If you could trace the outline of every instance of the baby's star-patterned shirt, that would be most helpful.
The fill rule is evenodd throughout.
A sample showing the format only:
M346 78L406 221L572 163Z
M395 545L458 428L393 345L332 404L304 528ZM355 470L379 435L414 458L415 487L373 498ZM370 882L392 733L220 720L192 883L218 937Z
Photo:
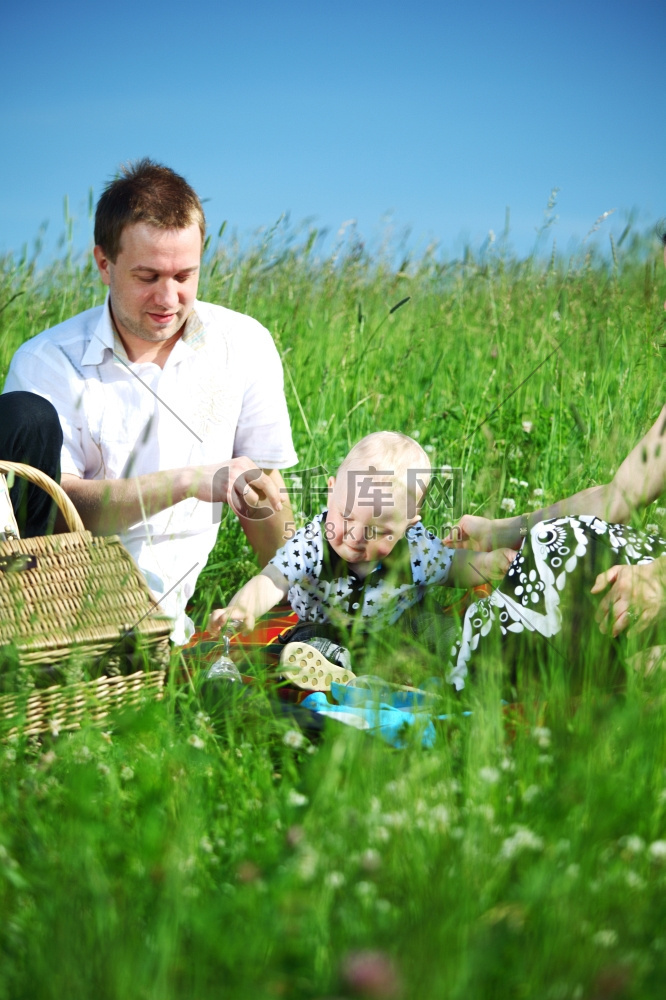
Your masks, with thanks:
M427 586L446 583L453 556L450 550L419 522L410 526L388 556L363 578L332 549L326 535L326 510L297 531L269 562L289 581L288 600L302 622L342 621L359 617L367 622L367 629L375 629L395 622L405 610L423 598Z

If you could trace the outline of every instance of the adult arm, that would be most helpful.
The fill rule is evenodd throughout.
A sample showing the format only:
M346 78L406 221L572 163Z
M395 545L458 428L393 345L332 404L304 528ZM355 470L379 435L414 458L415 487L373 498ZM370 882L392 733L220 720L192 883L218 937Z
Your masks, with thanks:
M149 517L191 496L204 501L230 503L236 512L268 503L274 512L282 511L282 497L273 477L258 469L250 459L242 456L228 461L204 466L179 468L152 473L128 479L108 480L87 480L68 473L62 476L61 485L76 507L86 527L95 533L106 535L124 531L145 517Z
M610 483L585 489L548 507L512 518L492 520L472 515L465 515L446 540L445 544L486 550L506 546L517 548L521 541L521 530L547 519L566 515L585 514L594 515L613 523L627 523L635 511L649 504L666 490L666 407L664 405L656 422L621 464Z
M248 541L259 560L260 566L265 566L277 551L293 533L294 516L283 479L279 470L275 469L264 469L263 472L274 485L278 496L282 497L282 506L280 510L273 510L270 516L259 519L252 517L252 510L248 511L249 516L244 516L242 512L238 512L241 525Z

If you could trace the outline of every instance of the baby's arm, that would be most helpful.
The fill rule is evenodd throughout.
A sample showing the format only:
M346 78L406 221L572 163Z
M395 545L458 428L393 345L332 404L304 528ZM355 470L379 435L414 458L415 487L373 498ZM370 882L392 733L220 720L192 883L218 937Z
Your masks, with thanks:
M290 586L288 581L270 562L261 572L249 580L233 597L226 608L217 609L210 615L207 628L209 632L217 633L228 620L243 621L247 631L252 629L257 618L271 610L275 605L286 598Z
M505 575L513 559L517 555L516 551L510 548L499 548L488 552L476 552L464 549L455 549L449 575L444 583L448 586L457 587L466 589L502 579Z

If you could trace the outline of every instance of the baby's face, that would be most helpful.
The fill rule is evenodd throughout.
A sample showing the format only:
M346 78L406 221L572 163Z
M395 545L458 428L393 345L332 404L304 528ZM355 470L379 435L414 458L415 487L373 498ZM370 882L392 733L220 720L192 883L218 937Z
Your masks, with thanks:
M351 509L347 509L343 490L335 487L333 478L329 483L329 497L328 514L325 528L327 537L334 551L348 563L354 564L380 561L388 555L403 536L409 526L418 520L417 516L408 519L388 491L384 493L380 504L357 496Z

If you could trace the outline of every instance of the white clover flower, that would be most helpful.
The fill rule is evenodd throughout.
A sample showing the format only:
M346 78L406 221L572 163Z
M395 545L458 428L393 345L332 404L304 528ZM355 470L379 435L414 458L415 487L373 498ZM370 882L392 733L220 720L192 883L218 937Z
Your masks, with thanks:
M660 530L658 524L648 523L646 526L646 532L649 534L658 535Z
M374 883L362 880L357 883L354 888L357 895L361 898L369 898L377 893L376 887Z
M134 777L134 772L132 768L124 764L120 772L120 777L122 781L126 782L132 780Z
M650 845L648 849L648 854L652 860L661 863L666 862L666 840L657 840Z
M306 844L299 852L297 867L298 874L303 881L309 881L313 879L317 871L319 860L319 855L312 847Z
M500 853L500 858L506 860L510 860L517 855L526 851L530 851L537 852L542 850L544 845L543 839L531 831L527 828L521 827L510 837L505 839L501 846Z
M396 812L384 814L381 818L384 825L388 827L401 828L408 826L411 821L411 817L405 810Z
M580 873L580 865L574 862L569 865L565 870L565 875L572 879L576 879Z
M372 838L380 843L387 843L390 839L390 832L386 827L382 826L377 826L372 831Z
M282 741L288 748L296 750L302 748L306 741L304 734L300 730L290 729L283 734Z
M424 446L424 450L429 454L434 452L436 447L432 444L427 444Z
M38 767L43 770L47 769L57 760L57 756L54 750L52 749L42 754L41 758L38 763Z
M630 869L625 872L625 882L630 889L641 889L645 887L645 880L633 870Z
M522 430L526 433L530 434L533 428L533 422L525 419L522 423Z
M612 948L618 943L618 935L616 931L612 929L601 929L594 934L592 938L593 943L604 948Z
M410 436L416 440L420 439L420 434L421 434L420 430L413 430L410 435Z
M543 497L544 495L544 490L541 488L534 488L532 492L532 493L535 498L538 497Z
M204 740L197 734L191 734L188 740L188 744L196 749L200 750L204 748L205 746Z
M529 804L540 795L541 789L536 785L532 784L524 791L523 796L523 801Z
M343 887L346 881L344 874L338 871L331 871L325 877L325 884L332 889L337 889Z
M287 800L289 805L296 807L300 807L305 806L308 802L308 797L292 788L288 793Z
M376 872L381 868L382 862L382 858L378 851L372 848L367 848L362 854L360 860L361 867L367 872Z
M549 749L551 742L551 730L546 727L534 727L532 731L533 736L538 745L542 749Z
M510 772L515 770L515 763L512 759L508 757L504 757L500 762L500 766L501 770L506 772Z
M496 784L500 779L500 771L496 768L487 766L481 768L479 771L479 776L481 780L489 784Z
M521 480L519 482L519 486L523 487L524 488L528 488L529 484L527 481Z
M551 314L552 319L557 322L558 322L562 319L558 310L554 310Z
M213 846L209 838L205 834L201 839L199 844L200 848L204 853L211 854L213 851Z
M511 513L515 511L516 507L516 503L514 499L505 497L501 500L500 507L503 510Z
M448 828L450 820L449 810L442 804L437 804L431 811L430 818L435 828L442 830ZM486 807L492 811L492 806Z
M637 854L642 853L645 848L645 842L640 836L634 835L630 835L619 839L619 846L631 854Z
M509 483L512 485L518 485L519 481L516 477L509 477Z
M662 518L666 516L666 508L662 507L658 507L655 509L655 513L658 517L662 517Z

